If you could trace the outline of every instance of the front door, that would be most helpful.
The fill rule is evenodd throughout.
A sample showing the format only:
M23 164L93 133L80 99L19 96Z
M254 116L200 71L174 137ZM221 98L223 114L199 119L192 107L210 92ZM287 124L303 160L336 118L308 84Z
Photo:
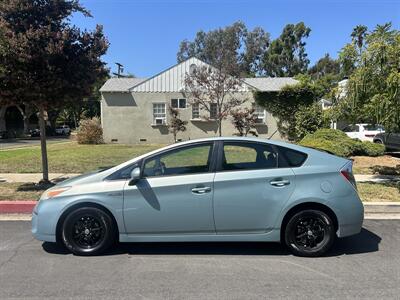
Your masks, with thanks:
M281 158L275 148L263 143L243 142L224 142L223 150L219 169L216 173L214 183L214 214L217 234L263 233L271 230L282 208L293 192L295 185L295 175L290 167L280 167Z
M124 190L124 218L127 234L162 234L166 235L185 234L215 234L215 228L213 218L212 202L214 189L213 185L214 173L210 168L213 150L213 143L201 143L181 147L150 157L144 161L142 168L142 178L133 186L126 184Z

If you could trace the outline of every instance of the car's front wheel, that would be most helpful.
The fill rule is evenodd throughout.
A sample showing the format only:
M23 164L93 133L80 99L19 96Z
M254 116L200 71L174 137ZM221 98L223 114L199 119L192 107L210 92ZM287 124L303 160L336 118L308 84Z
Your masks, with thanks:
M310 257L321 256L329 250L333 244L336 237L334 224L330 217L322 211L309 209L301 211L293 215L288 222L285 228L285 243L292 253L296 255Z
M64 221L62 229L62 240L66 247L73 253L77 255L96 255L102 253L112 245L115 239L115 231L113 227L113 222L110 216L102 210L94 207L83 207L75 210L68 214Z

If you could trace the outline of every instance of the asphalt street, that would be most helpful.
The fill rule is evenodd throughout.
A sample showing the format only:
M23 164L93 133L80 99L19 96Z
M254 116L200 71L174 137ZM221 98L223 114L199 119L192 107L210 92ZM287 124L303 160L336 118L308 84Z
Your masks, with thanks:
M338 240L334 248L325 258L302 258L291 255L280 244L266 243L185 243L121 244L105 255L96 257L79 257L69 254L62 248L50 243L44 243L34 240L30 233L30 223L18 221L0 221L0 299L17 298L93 298L116 299L122 298L137 299L231 299L287 298L306 299L312 298L337 299L400 299L400 220L366 220L363 231L356 236Z

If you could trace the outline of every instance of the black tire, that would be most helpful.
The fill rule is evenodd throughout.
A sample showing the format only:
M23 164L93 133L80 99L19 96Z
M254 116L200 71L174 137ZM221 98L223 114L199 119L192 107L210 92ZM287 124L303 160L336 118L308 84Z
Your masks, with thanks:
M292 253L299 256L312 257L321 256L329 250L335 241L336 236L334 223L328 215L322 211L309 209L301 211L293 215L288 222L285 228L285 243Z
M97 255L102 253L110 247L115 242L115 230L111 216L99 208L89 207L83 207L75 210L68 214L63 223L62 232L62 240L65 245L73 254L86 256L91 255Z

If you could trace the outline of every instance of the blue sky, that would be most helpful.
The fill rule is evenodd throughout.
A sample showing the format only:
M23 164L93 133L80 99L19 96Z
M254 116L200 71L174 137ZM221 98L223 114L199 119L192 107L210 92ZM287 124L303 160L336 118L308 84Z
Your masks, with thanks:
M307 52L312 63L327 53L334 57L345 43L349 41L352 28L359 24L363 24L372 29L375 25L391 21L398 30L400 23L400 0L305 0L301 1L289 0L263 0L136 0L81 0L82 4L91 11L93 18L86 18L80 15L74 15L72 22L80 27L91 29L97 24L102 24L111 45L104 59L112 70L115 71L114 62L119 62L124 65L127 72L134 74L138 77L149 77L176 63L176 55L180 42L184 39L192 40L197 32L201 29L206 31L231 24L240 19L251 29L256 26L261 26L275 38L279 35L286 24L304 21L312 30L306 46Z

